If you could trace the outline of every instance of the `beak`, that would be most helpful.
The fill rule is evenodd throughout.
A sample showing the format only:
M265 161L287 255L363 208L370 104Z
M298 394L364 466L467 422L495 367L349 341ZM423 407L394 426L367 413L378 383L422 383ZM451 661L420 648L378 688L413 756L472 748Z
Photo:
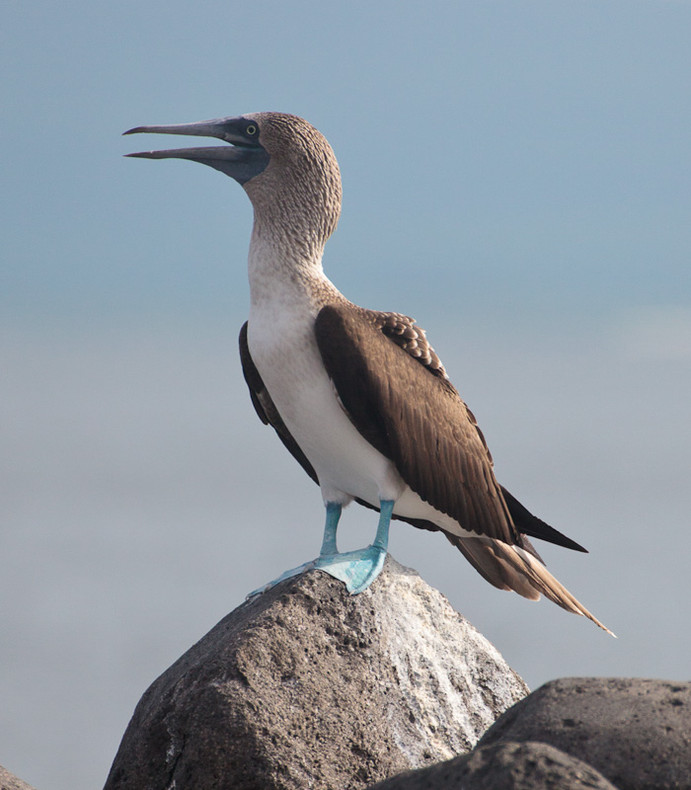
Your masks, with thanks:
M221 171L243 184L264 170L269 163L269 155L259 143L249 140L243 131L247 121L240 117L225 118L191 123L171 125L139 126L126 131L125 135L140 133L170 134L213 137L232 144L228 146L201 147L139 152L125 155L129 157L156 159L177 158L200 162Z

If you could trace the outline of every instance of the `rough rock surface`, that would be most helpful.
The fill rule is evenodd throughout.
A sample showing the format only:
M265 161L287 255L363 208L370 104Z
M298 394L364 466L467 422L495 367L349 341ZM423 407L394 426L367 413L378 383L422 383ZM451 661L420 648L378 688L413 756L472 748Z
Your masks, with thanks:
M488 731L480 741L481 746L502 741L539 741L550 744L592 765L620 790L631 790L635 788L680 790L691 787L691 683L629 678L565 678L545 684L504 714Z
M414 572L387 558L384 570L372 587L356 597L348 594L343 584L320 572L312 572L284 582L234 610L151 685L139 703L121 743L106 784L106 790L192 788L199 790L282 790L312 788L359 789L408 769L426 766L468 751L496 717L528 692L524 683L508 666L493 646Z
M19 779L4 768L5 767L0 766L0 790L34 790L31 786Z
M591 766L545 743L531 742L518 743L507 741L476 748L470 754L448 760L427 768L408 772L374 785L370 790L485 790L496 788L503 790L554 790L567 787L571 790L616 790L616 788Z

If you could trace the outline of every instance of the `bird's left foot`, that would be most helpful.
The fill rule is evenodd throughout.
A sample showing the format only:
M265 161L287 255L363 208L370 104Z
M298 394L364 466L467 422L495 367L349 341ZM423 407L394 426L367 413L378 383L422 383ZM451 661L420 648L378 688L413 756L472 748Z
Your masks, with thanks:
M314 563L315 569L322 570L345 583L348 590L353 595L358 594L366 590L379 575L383 567L387 551L383 548L371 545L366 548L348 552L320 556Z
M381 572L386 556L386 550L371 545L366 548L348 552L324 555L285 572L276 579L249 593L246 597L248 601L272 588L283 581L314 569L323 571L343 582L350 593L354 595L362 592L368 588Z

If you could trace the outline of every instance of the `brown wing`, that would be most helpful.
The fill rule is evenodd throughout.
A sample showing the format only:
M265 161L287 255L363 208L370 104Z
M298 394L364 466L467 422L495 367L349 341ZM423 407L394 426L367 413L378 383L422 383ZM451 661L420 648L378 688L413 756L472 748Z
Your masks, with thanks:
M288 430L274 404L252 359L247 342L247 331L248 325L246 321L240 330L239 341L240 356L244 377L249 389L252 402L259 417L264 424L270 424L274 429L284 445L304 469L314 482L318 484L318 480L315 470Z
M430 504L458 521L464 529L512 544L522 545L521 537L515 528L501 490L493 474L491 458L471 413L449 381L437 356L429 346L422 330L405 316L369 311L350 305L324 307L317 316L315 328L317 340L325 366L352 421L361 434L384 455L392 460L408 486Z

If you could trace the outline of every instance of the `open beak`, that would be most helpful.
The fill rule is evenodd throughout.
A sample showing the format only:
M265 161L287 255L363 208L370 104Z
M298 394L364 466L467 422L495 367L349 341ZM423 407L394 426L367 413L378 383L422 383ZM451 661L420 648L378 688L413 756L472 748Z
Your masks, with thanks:
M146 151L128 154L127 157L158 159L177 158L199 162L225 173L242 184L263 171L269 162L269 155L259 143L248 139L243 130L247 122L239 116L191 123L170 125L139 126L126 131L125 135L140 133L168 134L212 137L228 142L230 146L218 146Z

